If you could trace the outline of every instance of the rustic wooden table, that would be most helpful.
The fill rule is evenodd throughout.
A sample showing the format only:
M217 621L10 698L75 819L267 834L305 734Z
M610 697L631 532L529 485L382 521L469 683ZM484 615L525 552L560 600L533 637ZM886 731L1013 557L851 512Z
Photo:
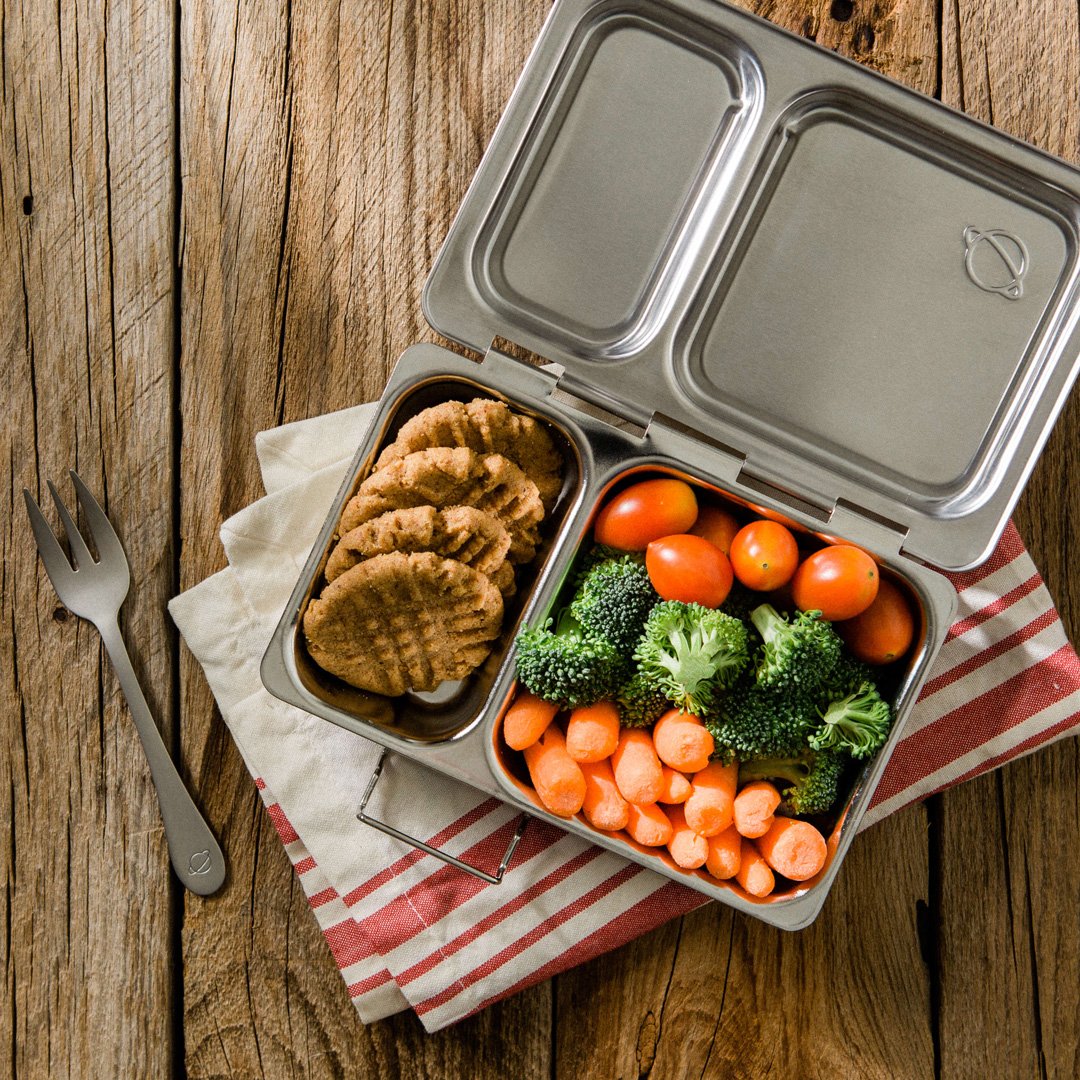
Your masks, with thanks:
M433 339L420 312L420 287L545 15L546 4L488 0L395 4L198 0L162 5L85 0L0 0L0 353L2 549L0 828L3 1071L17 1077L332 1076L520 1077L855 1076L859 1077L1080 1076L1080 753L1073 739L891 818L857 843L820 922L791 937L713 905L433 1037L410 1015L363 1028L201 674L165 616L165 600L223 565L218 523L260 493L251 437L259 429L378 396L395 358L411 342ZM1075 0L762 0L747 5L771 19L1066 158L1080 159L1080 28ZM18 495L73 466L107 499L135 567L124 623L156 712L232 862L228 886L209 902L183 894L172 878L143 754L95 632L62 609L38 564ZM1075 639L1080 623L1076 528L1080 517L1080 395L1074 393L1031 483L1017 520Z

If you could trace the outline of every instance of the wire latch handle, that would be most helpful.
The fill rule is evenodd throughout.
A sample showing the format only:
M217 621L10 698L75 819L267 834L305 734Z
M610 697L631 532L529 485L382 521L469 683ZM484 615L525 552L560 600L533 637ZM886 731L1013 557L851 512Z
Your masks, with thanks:
M492 884L500 884L510 861L521 839L528 821L528 815L523 813L495 874L484 871L422 841L366 813L366 807L381 774L388 750L384 747L363 796L357 815L358 820L382 832L414 847L463 871Z

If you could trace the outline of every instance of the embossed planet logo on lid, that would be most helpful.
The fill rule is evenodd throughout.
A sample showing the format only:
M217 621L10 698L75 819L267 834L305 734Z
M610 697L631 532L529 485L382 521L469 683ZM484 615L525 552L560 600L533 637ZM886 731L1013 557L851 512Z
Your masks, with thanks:
M1008 231L997 229L982 231L970 226L964 230L963 236L966 248L965 265L969 277L975 285L986 292L995 293L1013 301L1021 299L1023 293L1023 281L1031 262L1026 246L1021 239Z

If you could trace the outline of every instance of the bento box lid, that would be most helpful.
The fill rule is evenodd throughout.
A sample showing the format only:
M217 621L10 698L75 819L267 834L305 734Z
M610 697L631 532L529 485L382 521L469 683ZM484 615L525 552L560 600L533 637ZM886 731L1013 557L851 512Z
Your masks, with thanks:
M1080 171L746 13L704 0L598 3L558 0L542 32L425 286L424 312L435 330L479 351L504 338L564 367L564 381L647 423L661 416L744 455L744 475L827 511L842 504L888 525L906 554L947 570L976 565L992 550L1078 373Z

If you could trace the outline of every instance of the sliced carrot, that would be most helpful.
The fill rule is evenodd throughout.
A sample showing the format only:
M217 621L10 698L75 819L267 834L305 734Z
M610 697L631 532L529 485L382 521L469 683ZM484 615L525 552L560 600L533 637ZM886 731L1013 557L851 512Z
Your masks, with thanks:
M691 782L691 793L684 806L687 823L699 834L706 837L716 835L729 827L733 819L733 806L737 784L738 762L725 766L718 762L712 762L695 774Z
M685 802L691 793L691 785L689 780L684 774L665 765L662 769L664 788L657 801L666 804L676 804Z
M804 881L816 875L824 865L827 853L827 844L820 831L808 822L790 818L776 817L768 831L756 839L755 846L762 856L774 871L794 881Z
M609 760L597 762L583 762L579 764L586 781L586 790L582 809L585 817L595 828L607 831L617 831L625 828L628 820L629 805L619 792Z
M657 754L664 764L684 772L697 772L706 766L715 747L713 738L698 717L672 709L665 713L654 725L652 735Z
M558 711L558 705L544 700L527 691L519 691L503 722L503 736L508 746L515 750L523 750L537 741L543 734Z
M671 822L662 809L655 804L640 804L628 803L629 809L626 831L633 839L644 846L653 847L665 846L671 838L673 831Z
M708 854L705 865L708 872L717 879L726 880L736 876L741 864L741 854L742 838L732 824L720 833L708 838Z
M736 875L736 881L751 895L759 898L769 895L775 887L775 878L772 870L750 841L744 838L741 843L740 858L740 865Z
M590 706L577 708L571 713L566 732L567 753L578 762L597 762L610 757L618 744L620 725L618 709L613 702L603 701Z
M741 835L748 838L760 837L768 830L772 823L774 814L781 800L776 787L767 781L755 781L748 784L735 796L733 810L735 826Z
M524 750L524 755L535 790L543 805L553 813L565 817L571 817L582 808L586 790L585 778L579 765L566 752L564 736L558 725L551 724L538 741Z
M661 764L655 750L652 738L648 732L640 729L624 729L620 735L618 744L611 758L615 779L621 793L629 802L643 805L656 802L663 791L663 776Z
M696 869L705 864L708 856L708 841L688 826L685 819L682 806L673 805L664 810L672 825L672 835L667 844L668 850L676 864L685 869Z

